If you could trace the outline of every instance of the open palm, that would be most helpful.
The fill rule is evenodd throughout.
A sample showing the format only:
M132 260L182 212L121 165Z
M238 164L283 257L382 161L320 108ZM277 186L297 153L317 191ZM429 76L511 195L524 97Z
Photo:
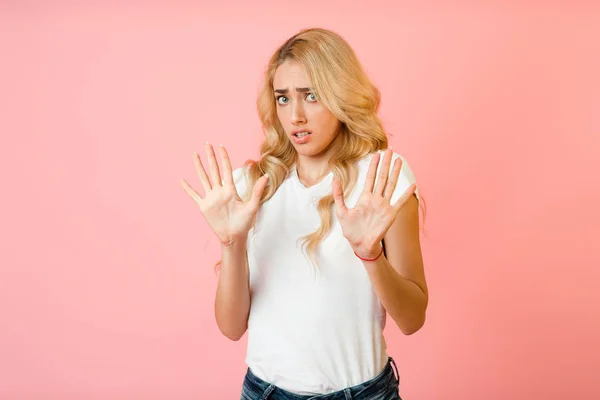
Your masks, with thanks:
M198 205L205 219L222 244L229 245L238 240L243 240L247 235L257 214L262 193L266 187L267 177L263 176L255 183L251 198L246 202L242 201L234 185L231 164L226 150L221 145L220 150L223 172L223 180L221 174L212 145L206 143L206 151L210 172L210 178L205 170L198 154L194 154L194 163L200 180L204 190L204 198L185 181L181 179L181 185L186 192Z
M401 207L414 192L417 187L413 184L407 190L394 204L390 204L400 173L402 162L400 158L396 159L390 176L389 172L392 156L392 150L387 150L384 155L382 166L376 180L377 170L381 155L377 152L372 158L366 178L364 188L354 208L348 208L345 204L343 197L343 190L338 179L334 179L332 188L336 207L336 215L340 223L343 235L349 242L356 253L367 257L372 256L373 251L380 249L379 244L393 223Z

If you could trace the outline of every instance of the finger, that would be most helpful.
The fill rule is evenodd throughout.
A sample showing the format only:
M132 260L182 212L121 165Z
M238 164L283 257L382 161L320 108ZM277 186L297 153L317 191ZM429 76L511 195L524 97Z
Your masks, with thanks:
M269 178L270 177L266 174L265 174L257 180L253 188L253 191L250 199L250 203L257 207L260 203L261 198L265 188L266 188Z
M383 161L378 175L377 182L375 189L373 193L376 194L382 195L384 191L387 181L388 181L389 169L391 163L392 155L392 151L389 149L385 151Z
M384 197L389 202L393 194L397 184L399 177L402 165L402 160L399 158L397 158L394 163L391 175L389 179L385 188Z
M185 192L195 201L199 204L202 201L202 197L190 186L188 182L183 179L180 179L180 183Z
M416 188L416 184L411 184L407 190L404 193L391 207L395 208L397 212L415 192Z
M229 185L233 185L234 184L232 168L230 160L227 152L224 146L220 144L220 152L223 170L223 178L225 183Z
M210 173L210 177L212 182L212 186L213 188L221 186L221 180L219 167L217 162L215 153L212 145L207 142L206 147L206 152L209 164Z
M341 183L338 178L334 178L333 181L332 188L332 192L336 207L337 207L340 212L346 212L347 210L343 196L343 190L341 184Z
M364 187L363 192L370 193L372 192L374 186L375 178L380 157L380 155L377 151L373 156L371 160L370 165L368 170Z
M194 162L196 170L202 185L205 191L206 192L210 191L212 188L209 180L199 155L196 153L194 153Z

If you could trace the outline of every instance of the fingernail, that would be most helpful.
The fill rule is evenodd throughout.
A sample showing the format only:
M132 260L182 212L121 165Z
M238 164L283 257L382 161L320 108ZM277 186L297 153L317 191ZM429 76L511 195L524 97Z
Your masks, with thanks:
M223 147L223 144L219 144L220 147Z

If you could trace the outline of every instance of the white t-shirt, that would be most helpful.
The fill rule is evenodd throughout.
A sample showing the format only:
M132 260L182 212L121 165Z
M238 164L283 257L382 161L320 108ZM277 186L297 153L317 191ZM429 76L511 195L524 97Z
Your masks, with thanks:
M255 227L250 231L247 244L250 276L251 304L248 325L247 365L256 376L283 389L302 395L321 394L333 392L368 381L381 372L388 359L385 340L382 331L385 325L385 311L378 300L364 266L344 237L334 211L331 231L318 248L318 269L306 258L298 238L315 231L321 224L315 201L331 192L333 173L329 173L322 181L308 188L302 184L294 167L276 192L259 210ZM403 162L400 176L392 200L392 205L416 179L404 157L394 152L392 163L399 156ZM359 161L357 184L345 201L348 207L354 206L362 190L372 154ZM245 192L246 182L243 168L234 169L234 180L240 196Z

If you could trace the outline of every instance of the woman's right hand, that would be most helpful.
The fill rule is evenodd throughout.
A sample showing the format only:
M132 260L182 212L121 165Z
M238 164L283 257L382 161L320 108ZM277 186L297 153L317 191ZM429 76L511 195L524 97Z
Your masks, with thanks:
M210 227L217 236L222 244L226 246L232 245L238 241L245 240L251 228L259 208L261 196L267 184L268 174L258 179L254 186L251 198L246 202L242 201L234 185L233 175L230 161L227 152L224 147L220 146L220 153L223 172L223 180L221 174L212 145L207 142L205 149L210 171L210 178L207 174L198 154L194 152L194 163L204 191L203 197L197 192L184 180L180 180L182 187L186 192L198 205L200 210Z

